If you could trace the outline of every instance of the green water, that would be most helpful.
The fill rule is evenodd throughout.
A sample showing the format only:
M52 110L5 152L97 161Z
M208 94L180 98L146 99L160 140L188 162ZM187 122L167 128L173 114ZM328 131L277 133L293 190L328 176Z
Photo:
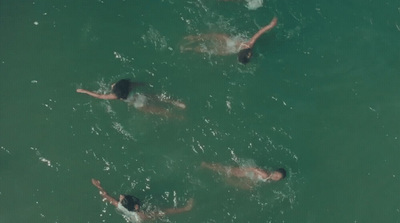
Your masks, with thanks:
M262 7L255 10L246 9L244 2L227 2L211 0L177 1L111 0L71 1L22 1L1 0L0 5L0 161L0 222L124 222L123 218L109 205L101 201L97 189L91 185L90 178L98 178L110 195L116 197L121 193L135 194L150 208L165 208L184 205L188 198L193 197L196 203L190 212L164 218L162 222L400 222L400 184L399 147L400 98L398 91L400 64L400 3L396 1L311 1L307 2L278 0L265 1ZM184 119L165 118L140 112L119 101L102 101L74 92L78 87L107 93L111 83L123 78L128 78L152 84L151 93L166 95L187 103L186 111L176 111ZM253 61L245 66L238 64L234 55L224 57L180 52L179 46L184 36L198 33L219 32L250 37L261 26L269 23L274 15L279 19L277 27L257 41ZM250 191L235 189L219 175L200 168L201 161L221 163L225 165L255 165L269 169L284 167L289 171L287 179L258 187Z

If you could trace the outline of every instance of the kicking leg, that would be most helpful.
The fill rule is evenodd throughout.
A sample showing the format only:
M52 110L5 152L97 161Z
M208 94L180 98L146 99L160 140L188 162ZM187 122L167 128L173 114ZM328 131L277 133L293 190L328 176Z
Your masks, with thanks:
M164 213L167 214L176 214L186 212L191 210L193 206L194 200L195 199L191 198L187 201L187 203L184 207L180 208L171 208L163 210Z
M201 167L205 168L218 172L226 173L226 174L228 173L230 168L227 167L219 164L210 163L202 162L201 165Z
M158 97L160 101L167 103L169 103L181 109L185 109L186 107L187 106L183 103L179 101L172 100L168 98L167 98L164 96L160 96Z

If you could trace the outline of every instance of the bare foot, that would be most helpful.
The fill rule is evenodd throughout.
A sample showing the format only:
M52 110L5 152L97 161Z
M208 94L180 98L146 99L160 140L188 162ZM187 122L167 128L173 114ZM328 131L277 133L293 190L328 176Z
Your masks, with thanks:
M193 206L194 200L193 198L190 198L187 202L186 206L183 208L185 211L190 211L191 210Z
M207 163L205 162L201 162L201 167L204 168L213 169L213 168L212 164Z
M195 51L194 48L188 47L182 47L181 45L180 49L181 53L188 51Z
M191 40L191 41L195 40L196 36L190 35L186 36L183 38L186 40Z
M186 107L187 106L183 103L177 101L173 101L175 102L172 102L172 104L182 109L185 109Z
M76 89L76 92L80 93L84 93L84 89Z

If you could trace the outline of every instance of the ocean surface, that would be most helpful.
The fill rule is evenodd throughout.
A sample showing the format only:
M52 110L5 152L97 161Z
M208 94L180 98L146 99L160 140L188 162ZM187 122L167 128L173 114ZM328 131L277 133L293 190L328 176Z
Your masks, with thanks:
M395 0L375 1L368 0L328 1L265 0L255 8L245 1L191 0L92 0L78 1L56 0L0 0L0 223L42 222L69 223L125 222L124 218L110 205L102 201L98 191L91 183L92 178L99 179L110 195L117 198L121 194L132 194L140 198L146 211L184 206L189 198L195 199L191 212L167 216L151 222L232 223L325 223L400 222L400 8L400 2ZM204 53L182 52L180 47L185 36L206 33L220 33L249 38L261 28L269 23L275 15L278 19L277 27L259 38L254 47L254 56L248 65L238 64L236 55L221 56ZM123 78L149 83L144 92L184 102L188 108L182 110L171 108L169 117L141 112L121 101L105 101L75 92L80 88L109 94L111 84ZM259 184L251 190L243 190L232 185L224 176L200 167L202 161L230 166L255 166L269 170L284 167L288 173L286 178L278 182Z

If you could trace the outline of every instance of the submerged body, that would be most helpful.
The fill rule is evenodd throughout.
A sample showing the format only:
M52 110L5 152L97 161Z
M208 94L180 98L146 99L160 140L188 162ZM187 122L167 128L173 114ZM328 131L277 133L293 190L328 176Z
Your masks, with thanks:
M83 93L99 99L110 100L122 100L126 102L130 105L141 111L142 111L154 114L162 115L167 117L171 117L170 111L162 106L155 106L156 103L150 103L151 101L156 102L160 102L170 104L176 107L184 110L187 106L183 103L178 101L168 99L164 97L160 97L150 96L135 91L139 86L143 86L145 84L136 82L132 82L128 79L123 79L111 85L111 93L107 94L101 94L83 89L77 89L76 91L79 93Z
M192 51L202 53L206 53L218 55L223 55L238 54L238 61L244 64L248 63L252 55L252 48L256 41L261 35L270 30L277 24L277 19L275 16L268 25L262 28L248 41L243 40L241 37L234 36L232 37L226 34L216 33L193 35L191 35L184 37L185 42L181 46L181 51Z
M138 93L136 93L126 99L125 102L127 102L129 106L130 105L136 108L137 109L141 109L146 106L147 106L148 102L148 96L147 98L144 94Z
M216 55L227 55L239 53L242 48L244 48L243 44L244 40L240 37L230 37L224 34L201 34L196 36L193 35L187 36L184 38L186 41L181 47L181 51L193 51L202 53L206 53Z
M247 179L248 183L243 184L243 182L239 183L235 183L229 179L229 183L230 182L241 188L246 189L250 189L255 184L262 182L274 181L278 181L286 177L286 172L282 167L274 171L267 171L263 169L256 167L240 167L226 166L219 164L202 162L201 167L215 171L225 175L226 177L231 178L233 177L239 179Z
M174 208L166 209L156 212L149 214L146 213L140 209L141 203L139 199L131 195L120 195L118 201L112 197L108 195L106 191L102 187L99 180L92 179L92 183L95 187L99 189L100 193L104 200L110 203L115 206L117 210L121 213L126 220L133 223L137 223L141 222L145 220L153 220L164 216L167 214L176 214L186 212L191 210L193 206L193 198L189 199L187 203L184 207L180 208Z

